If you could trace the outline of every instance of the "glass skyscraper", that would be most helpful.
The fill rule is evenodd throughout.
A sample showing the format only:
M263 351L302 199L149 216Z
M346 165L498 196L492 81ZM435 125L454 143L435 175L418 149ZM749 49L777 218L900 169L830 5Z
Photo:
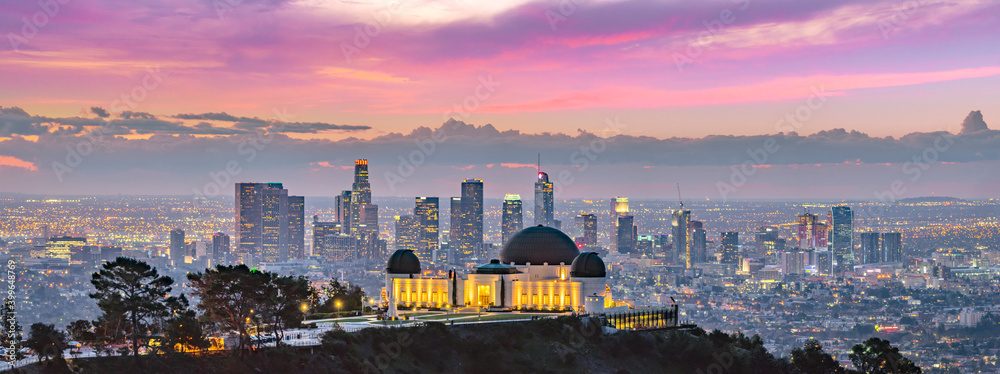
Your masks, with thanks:
M516 194L506 194L504 198L502 210L501 225L502 244L506 244L509 239L518 232L523 229L523 204L520 195Z
M550 182L548 174L539 170L537 174L537 179L534 185L534 221L535 225L542 225L551 227L555 227L554 212L554 184Z
M831 208L832 241L831 248L836 266L836 271L841 271L845 270L854 262L853 247L853 213L851 208L847 206L836 206Z

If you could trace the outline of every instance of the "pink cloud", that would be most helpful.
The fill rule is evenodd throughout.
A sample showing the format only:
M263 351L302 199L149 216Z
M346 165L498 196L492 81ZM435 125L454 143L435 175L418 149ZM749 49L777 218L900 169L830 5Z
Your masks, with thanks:
M500 166L504 168L514 169L521 168L529 168L533 169L537 167L538 166L534 164L520 163L501 163Z
M0 167L7 167L12 168L23 169L32 172L38 171L37 167L34 163L27 161L21 159L13 156L0 155Z

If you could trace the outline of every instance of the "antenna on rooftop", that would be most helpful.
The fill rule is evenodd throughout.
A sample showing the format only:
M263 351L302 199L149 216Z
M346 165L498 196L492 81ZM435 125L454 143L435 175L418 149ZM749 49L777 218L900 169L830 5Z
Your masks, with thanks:
M676 183L676 186L680 207L683 211L683 201L681 195L681 191L679 183Z
M541 173L540 164L540 151L537 155L536 173Z

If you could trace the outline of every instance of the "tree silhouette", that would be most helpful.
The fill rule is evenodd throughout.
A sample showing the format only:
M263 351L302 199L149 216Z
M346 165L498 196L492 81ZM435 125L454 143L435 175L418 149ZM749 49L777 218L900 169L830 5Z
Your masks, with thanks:
M25 346L34 351L41 361L45 361L50 357L63 357L63 352L67 348L66 333L56 330L54 325L48 325L41 323L36 323L30 326L30 338L25 341Z
M260 277L252 273L246 265L241 264L231 266L219 265L214 269L207 269L203 272L188 274L188 278L194 290L193 294L200 298L198 308L202 310L207 319L233 331L237 332L239 336L239 350L245 349L250 340L249 326L254 316L254 309L262 298L263 291L255 278Z
M138 356L141 338L145 337L150 323L155 319L164 318L169 314L171 304L176 302L176 298L170 295L174 281L169 277L159 275L156 269L141 261L119 256L115 261L104 264L101 270L93 274L91 282L97 291L89 296L97 300L99 308L104 312L107 322L119 317L125 322L126 332L131 342L132 355Z
M914 374L923 372L913 362L906 358L899 352L898 348L892 346L889 341L881 339L873 336L862 344L858 344L853 347L850 356L852 362L856 369L863 373L876 374Z
M804 373L827 374L841 374L846 372L831 355L823 351L822 345L814 339L809 339L802 348L796 348L792 350L790 355L791 363L800 371Z

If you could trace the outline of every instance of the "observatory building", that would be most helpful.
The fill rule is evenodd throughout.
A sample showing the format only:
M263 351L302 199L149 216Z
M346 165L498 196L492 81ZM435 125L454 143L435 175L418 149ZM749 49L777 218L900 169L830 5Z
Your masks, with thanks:
M524 229L510 238L501 251L499 258L477 267L470 274L460 274L452 269L446 277L422 277L420 261L412 250L397 250L389 258L386 266L385 291L390 317L398 317L397 308L438 309L470 307L486 308L499 311L568 311L592 313L602 313L610 296L606 292L606 266L596 252L580 252L573 241L566 234L554 228L540 225Z

